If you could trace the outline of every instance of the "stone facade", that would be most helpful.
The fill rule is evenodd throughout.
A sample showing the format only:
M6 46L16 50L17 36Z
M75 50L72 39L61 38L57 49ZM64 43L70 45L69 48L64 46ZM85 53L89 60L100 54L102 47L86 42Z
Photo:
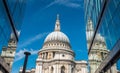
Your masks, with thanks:
M16 44L16 40L15 40L12 38L11 38L8 43L8 44L7 48L5 45L2 49L1 57L5 60L5 63L10 67L10 71L11 70L14 59L15 55L16 47L17 42Z
M38 54L38 57L36 61L36 69L35 73L87 73L87 62L85 61L75 61L74 58L74 53L71 49L71 47L70 42L68 38L64 33L60 31L60 25L59 18L58 16L56 22L55 26L55 30L47 36L44 42L44 46L43 44L42 50L41 48Z
M32 70L26 70L26 72L24 73L35 73L35 69L30 69ZM19 73L22 73L23 68L21 66Z
M71 48L70 42L68 37L62 32L60 30L60 25L59 16L57 16L57 18L55 26L55 30L48 35L45 40L43 46L39 51L38 53L38 57L36 61L36 64L35 73L88 73L87 68L87 62L85 61L75 61L74 59L75 55ZM29 73L31 73L30 71Z

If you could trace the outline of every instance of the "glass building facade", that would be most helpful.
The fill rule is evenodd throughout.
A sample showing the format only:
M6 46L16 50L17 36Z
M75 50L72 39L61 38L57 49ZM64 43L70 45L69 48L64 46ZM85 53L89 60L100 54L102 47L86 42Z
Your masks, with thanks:
M16 40L17 42L18 40L18 31L20 31L20 29L22 22L21 24L23 17L23 16L25 5L26 1L25 3L26 0L0 0L0 52L2 51L2 47L6 46L8 45L8 41L10 40L11 33L13 33L13 35ZM4 60L3 61L1 57L0 59L0 71L2 67L4 70L5 68L5 73L9 72L9 68L6 67L8 67L4 62L3 64Z
M91 36L89 37L92 37L90 41L89 42L90 44L88 48L88 53L89 55L93 47L93 45L94 43L97 38L97 35L95 34L99 34L104 37L105 43L108 50L110 50L109 54L106 57L101 63L96 71L96 73L108 72L106 71L111 68L113 64L117 64L117 70L120 70L120 59L119 61L120 57L120 0L86 0L84 1L85 9L85 17L86 27L89 20L93 21L92 22L92 24L94 31L92 34L87 34ZM114 71L110 71L110 73L114 73Z

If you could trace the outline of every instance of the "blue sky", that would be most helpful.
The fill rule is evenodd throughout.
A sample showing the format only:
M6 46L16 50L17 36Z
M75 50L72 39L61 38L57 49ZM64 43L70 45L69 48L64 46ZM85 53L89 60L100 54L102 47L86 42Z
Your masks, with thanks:
M45 37L51 32L55 30L54 29L56 19L56 15L58 14L60 15L61 31L65 33L69 38L72 48L72 50L76 53L75 60L86 60L88 59L87 54L86 38L85 31L84 14L84 9L83 0L27 0L25 13L24 16L22 25L21 32L19 39L18 45L17 47L15 59L13 64L12 73L18 73L19 69L23 66L24 59L24 55L23 53L24 51L28 51L31 52L32 55L29 56L28 64L27 65L27 69L35 68L35 66L37 55L38 50L40 50L41 49L44 42Z

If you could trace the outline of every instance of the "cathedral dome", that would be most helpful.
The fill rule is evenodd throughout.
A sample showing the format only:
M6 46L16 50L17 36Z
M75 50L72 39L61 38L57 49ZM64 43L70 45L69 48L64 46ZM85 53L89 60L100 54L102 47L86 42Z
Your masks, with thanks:
M58 31L53 31L55 32L50 33L46 38L44 42L45 44L45 42L56 41L64 42L69 43L69 40L67 36L62 32Z
M60 30L60 24L59 17L57 14L57 19L55 24L55 28L53 32L49 33L47 37L45 38L44 42L43 49L52 49L50 48L55 49L61 48L62 49L67 49L68 50L69 49L70 51L71 47L70 42L68 37L62 32Z
M66 43L69 43L69 39L64 33L60 31L60 24L59 19L59 15L57 15L57 18L54 31L49 34L46 38L44 42L44 43L52 41L58 41Z

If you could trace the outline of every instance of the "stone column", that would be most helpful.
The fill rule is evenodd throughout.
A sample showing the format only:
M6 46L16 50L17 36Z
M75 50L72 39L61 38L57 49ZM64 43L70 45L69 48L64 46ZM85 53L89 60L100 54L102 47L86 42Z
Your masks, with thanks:
M53 69L53 73L57 73L57 68L56 70L57 66L55 65L53 65L54 71Z
M43 73L42 70L42 63L36 63L36 69L35 73Z

